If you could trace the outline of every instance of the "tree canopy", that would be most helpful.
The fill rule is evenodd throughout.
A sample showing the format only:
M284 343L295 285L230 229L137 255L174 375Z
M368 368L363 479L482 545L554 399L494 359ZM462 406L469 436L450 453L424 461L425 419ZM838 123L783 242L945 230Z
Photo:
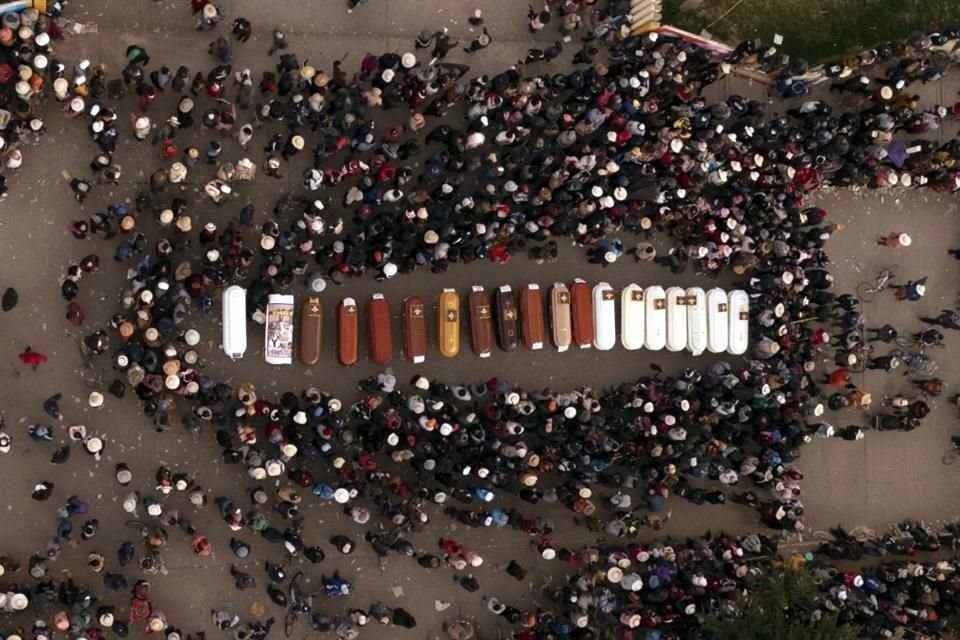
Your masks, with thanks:
M713 640L857 640L856 628L838 622L836 615L827 613L817 622L811 622L809 614L817 588L810 573L803 570L778 569L771 572L756 586L742 606L742 614L734 621L728 622L712 619L705 623L706 635Z

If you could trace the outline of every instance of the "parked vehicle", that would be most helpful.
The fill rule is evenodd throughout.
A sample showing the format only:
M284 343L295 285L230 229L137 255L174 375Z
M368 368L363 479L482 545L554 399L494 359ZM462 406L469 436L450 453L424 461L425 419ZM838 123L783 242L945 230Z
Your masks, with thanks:
M706 293L707 315L707 348L712 353L725 353L729 344L729 332L730 326L727 294L721 288L712 288Z
M644 291L638 284L631 283L621 291L621 341L624 348L628 350L636 350L644 347L645 337L645 314Z
M357 304L353 298L347 297L338 305L337 322L337 353L340 364L347 367L355 365L359 359L359 316Z
M264 352L266 362L277 365L284 364L291 364L293 359L294 309L294 295L270 294L266 308L265 335L265 348Z
M496 291L494 297L494 306L496 317L497 340L501 349L508 352L516 350L519 342L518 328L519 324L517 307L514 295L509 285L502 285Z
M611 286L605 282L600 282L593 289L593 302L594 346L599 350L611 350L615 346L617 334L616 329L616 294Z
M662 287L656 285L647 287L644 293L645 315L645 334L644 345L647 349L655 351L661 350L666 346L667 322L666 293Z
M402 309L404 344L404 355L412 364L419 364L425 361L427 350L427 336L425 303L421 297L411 295L403 300Z
M227 288L223 293L222 306L222 343L223 349L227 356L234 360L242 358L247 348L247 323L246 290L239 286L234 285Z
M524 345L529 350L542 350L545 339L544 305L540 288L537 284L527 284L520 293L520 304L521 332Z
M440 295L438 305L438 340L440 353L445 357L450 358L454 357L459 353L460 345L460 297L454 289L444 289Z
M319 297L315 296L308 296L301 308L299 355L300 361L307 366L311 366L317 363L321 357L323 316L322 307Z
M483 358L490 357L494 343L494 335L491 300L489 295L484 287L475 285L468 296L469 318L469 323L471 338L471 347L474 353Z
M367 306L368 336L371 361L380 366L385 366L392 360L393 348L390 305L382 293L376 293L371 296Z
M550 296L551 303L550 307L551 329L553 342L558 351L563 352L570 347L572 340L572 329L570 291L564 283L554 283Z

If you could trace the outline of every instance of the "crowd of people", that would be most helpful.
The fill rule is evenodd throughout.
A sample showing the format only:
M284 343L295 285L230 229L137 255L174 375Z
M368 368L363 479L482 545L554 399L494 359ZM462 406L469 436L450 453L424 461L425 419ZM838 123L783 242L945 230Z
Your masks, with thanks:
M770 564L748 564L748 558L776 555L776 541L759 535L640 543L671 518L671 498L718 505L731 499L756 509L766 528L803 532L802 473L794 464L804 443L816 437L862 438L862 426L833 427L823 409L870 408L869 393L851 384L857 367L894 368L897 355L865 358L863 317L856 296L835 292L824 245L838 227L804 197L822 185L927 188L951 192L960 188L960 144L912 139L909 153L894 135L936 130L952 107L921 108L909 87L944 74L958 35L950 29L887 45L824 68L845 106L812 99L787 110L735 95L714 104L701 97L704 88L747 60L778 77L776 92L790 98L808 92L807 67L748 41L722 60L693 44L660 34L630 35L624 1L564 0L529 9L532 33L557 25L562 40L493 76L470 76L470 67L445 60L462 43L475 56L497 36L479 12L469 19L477 34L468 45L444 30L427 30L404 52L368 53L354 73L341 59L325 70L293 52L283 31L274 28L267 70L233 69L233 47L247 47L255 25L206 0L191 0L198 31L214 34L209 71L152 62L146 47L131 43L119 77L83 59L71 70L53 58L49 42L61 38L56 3L46 15L20 14L18 29L0 27L0 43L20 81L0 85L9 121L2 135L7 168L19 167L21 143L42 136L44 85L65 118L81 121L92 139L91 174L69 180L78 203L99 201L99 185L121 185L120 140L132 138L157 149L147 188L68 225L74 238L115 243L113 259L130 267L116 315L94 329L78 300L80 280L100 267L96 252L70 265L60 284L69 323L86 327L85 352L108 359L115 378L87 398L93 409L133 392L159 431L181 424L199 438L215 437L225 462L242 468L252 488L210 500L229 529L229 549L241 560L255 552L239 533L254 532L292 557L322 563L327 555L298 512L303 498L338 503L357 525L390 524L389 534L369 528L365 540L380 555L412 556L425 570L450 569L465 591L480 591L481 555L453 539L442 539L435 551L417 551L407 535L428 530L432 518L452 518L467 526L510 529L528 534L541 560L569 563L569 584L547 590L553 606L531 611L488 594L486 607L515 627L515 638L598 637L601 627L620 626L638 639L693 637L706 616L733 617L744 594ZM626 251L620 233L639 237L633 255L680 273L733 274L753 298L750 358L671 373L659 369L607 390L521 389L502 378L459 383L417 376L403 389L390 370L361 383L361 399L345 402L318 388L268 392L247 384L230 385L202 366L196 310L212 319L218 292L231 283L247 288L250 319L262 324L267 297L318 279L345 287L353 276L389 277L479 260L556 259L558 240L572 239L602 265L617 261ZM88 563L109 590L133 593L125 616L70 580L47 576L88 503L72 495L58 515L55 538L28 562L34 587L9 590L2 607L54 614L33 627L33 638L50 637L49 626L93 639L112 631L123 638L132 622L176 640L182 635L151 602L148 577L163 572L168 529L179 528L197 557L209 556L215 532L199 533L184 509L207 507L208 496L190 474L162 467L154 484L123 495L122 509L142 519L140 540L123 542L114 561L92 552ZM823 594L805 615L834 611L872 637L902 626L935 634L955 608L955 565L910 563L850 574L817 568ZM414 627L411 613L380 603L335 614L310 612L311 627L354 639L369 622ZM498 503L506 493L530 505L557 503L611 542L585 549L568 549L551 521ZM303 189L279 195L270 214L243 203L244 184L259 173L274 178L303 174ZM887 400L894 417L881 428L915 428L930 409L924 400L903 395ZM240 640L266 638L273 618L248 622L217 608L212 623ZM286 609L287 569L274 566L265 589L274 604ZM90 429L70 436L99 460L108 438ZM350 596L350 578L334 573L321 580L327 597ZM341 554L350 554L356 541L341 532L325 541ZM257 578L235 566L231 572L237 589L257 588ZM27 432L37 442L53 441L51 425L36 422ZM571 67L549 66L566 45L578 47ZM161 495L186 492L190 507L170 509ZM923 280L903 285L903 300L923 297ZM815 370L826 348L840 367L828 373ZM27 347L19 358L36 369L47 357ZM188 179L205 185L199 198L176 187ZM96 518L79 524L83 541L97 534ZM516 559L504 571L520 581L528 572ZM957 329L949 310L927 323ZM937 396L937 380L917 379L924 395ZM132 562L142 576L131 587L122 570ZM44 480L32 497L45 501L55 488ZM61 420L55 397L43 409L53 421ZM917 342L940 341L938 329L917 334ZM875 329L882 342L897 338L893 327ZM69 458L70 444L51 454L54 464ZM131 484L129 468L116 468L121 487Z

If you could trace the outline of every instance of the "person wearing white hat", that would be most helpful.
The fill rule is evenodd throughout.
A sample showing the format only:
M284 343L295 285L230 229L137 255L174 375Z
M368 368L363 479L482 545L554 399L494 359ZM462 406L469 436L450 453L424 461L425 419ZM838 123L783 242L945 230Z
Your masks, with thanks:
M68 104L68 108L64 110L65 114L68 118L74 118L84 113L85 105L83 98L79 97L74 97Z
M98 460L103 453L103 438L96 436L92 436L83 441L83 447L86 451L88 453Z
M464 50L467 53L474 53L487 47L492 43L492 39L486 28L484 27L481 33L474 38Z
M305 145L305 140L300 134L294 134L289 137L282 150L281 155L287 161L301 151L302 151Z
M278 477L284 473L285 469L285 464L281 460L275 459L266 461L265 467L267 476L272 477Z
M878 245L892 248L909 247L912 243L912 239L909 234L901 232L892 232L876 240Z
M104 395L100 392L96 391L92 391L88 396L88 407L95 409L99 409L103 407L104 401Z

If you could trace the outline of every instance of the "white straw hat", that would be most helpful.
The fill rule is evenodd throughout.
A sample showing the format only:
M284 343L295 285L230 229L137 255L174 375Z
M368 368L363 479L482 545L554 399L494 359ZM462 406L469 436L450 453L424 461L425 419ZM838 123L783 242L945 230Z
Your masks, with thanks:
M9 599L9 603L13 610L18 611L25 610L29 603L29 600L25 594L21 593L16 593L11 597Z
M93 454L100 453L103 449L103 442L101 438L95 436L88 439L84 445L87 451Z

